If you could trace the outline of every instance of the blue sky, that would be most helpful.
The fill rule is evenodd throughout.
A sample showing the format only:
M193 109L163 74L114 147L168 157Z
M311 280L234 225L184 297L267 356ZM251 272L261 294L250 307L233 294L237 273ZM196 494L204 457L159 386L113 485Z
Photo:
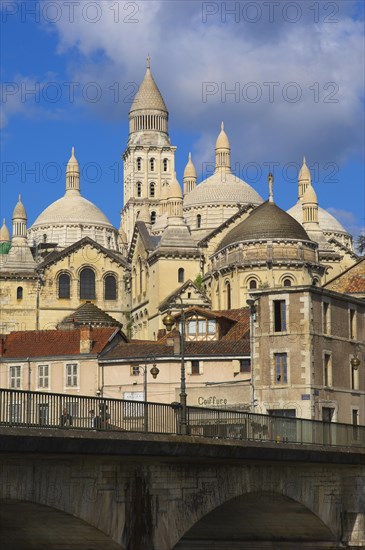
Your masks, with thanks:
M102 209L115 226L119 226L123 195L121 156L126 146L128 134L128 109L145 71L146 55L150 53L152 70L170 113L170 141L177 146L176 161L178 179L181 183L188 152L192 152L200 181L205 177L209 163L214 162L214 144L223 119L232 147L232 167L266 199L268 167L274 166L276 203L286 210L297 201L297 171L305 154L312 171L312 178L321 206L328 209L356 236L363 230L365 215L364 180L364 3L355 1L327 2L280 2L118 1L3 1L1 6L2 28L1 74L2 78L1 217L6 217L9 229L17 196L21 192L30 225L42 210L64 194L66 164L73 145L82 170L82 194Z

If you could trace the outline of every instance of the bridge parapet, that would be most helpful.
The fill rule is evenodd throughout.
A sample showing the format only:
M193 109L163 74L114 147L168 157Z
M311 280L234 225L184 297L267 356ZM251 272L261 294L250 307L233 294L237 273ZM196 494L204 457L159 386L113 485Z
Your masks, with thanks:
M179 404L167 404L110 399L108 398L0 389L0 427L22 427L47 429L62 428L72 430L122 432L139 432L161 434L180 434L180 411ZM309 445L344 446L355 449L365 448L365 426L357 426L345 424L322 422L296 418L276 417L233 410L215 409L199 407L187 407L188 435L213 438Z

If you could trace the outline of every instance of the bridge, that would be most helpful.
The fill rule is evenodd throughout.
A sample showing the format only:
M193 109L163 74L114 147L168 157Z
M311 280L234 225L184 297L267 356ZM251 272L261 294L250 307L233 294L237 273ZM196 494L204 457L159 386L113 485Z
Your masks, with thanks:
M238 412L188 408L189 435L179 435L178 409L167 405L124 402L105 399L72 397L72 425L66 425L60 418L71 396L0 390L0 546L2 550L117 550L166 550L311 549L365 548L365 427L319 423L298 419L283 419ZM90 411L99 411L98 422L91 418Z

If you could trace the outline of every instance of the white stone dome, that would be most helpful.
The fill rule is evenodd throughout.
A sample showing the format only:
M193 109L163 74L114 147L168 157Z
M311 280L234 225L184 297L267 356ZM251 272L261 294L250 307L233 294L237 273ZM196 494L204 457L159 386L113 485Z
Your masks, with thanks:
M211 176L199 184L189 193L184 197L184 208L189 208L198 206L224 204L237 206L237 204L251 204L258 205L264 201L259 194L249 185L245 182L231 173L222 173L218 171Z
M336 218L323 208L318 207L318 220L320 228L323 232L328 233L338 233L349 234L346 230ZM303 222L302 202L298 201L294 206L290 208L287 212L289 214L300 223L302 224Z
M66 195L49 205L38 217L32 226L33 230L36 226L57 223L78 223L104 225L112 228L113 227L111 223L101 210L91 202L80 195Z
M79 194L74 194L66 193L63 197L54 202L43 211L38 217L28 231L28 240L30 245L43 242L55 243L61 248L69 246L86 236L88 236L103 246L113 250L118 250L118 236L117 231L101 210L91 202L83 197Z

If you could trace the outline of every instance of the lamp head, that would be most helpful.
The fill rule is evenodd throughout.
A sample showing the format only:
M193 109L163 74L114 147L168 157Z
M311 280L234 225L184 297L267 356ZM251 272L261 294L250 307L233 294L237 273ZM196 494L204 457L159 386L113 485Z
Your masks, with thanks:
M171 311L168 311L167 315L162 319L162 321L165 326L167 331L170 332L175 323L174 317L172 316Z
M351 360L350 362L352 367L355 369L353 370L357 370L361 362L357 354L357 350L355 350L354 356Z
M153 378L156 379L160 371L159 370L155 364L154 364L152 368L151 367L150 372Z

